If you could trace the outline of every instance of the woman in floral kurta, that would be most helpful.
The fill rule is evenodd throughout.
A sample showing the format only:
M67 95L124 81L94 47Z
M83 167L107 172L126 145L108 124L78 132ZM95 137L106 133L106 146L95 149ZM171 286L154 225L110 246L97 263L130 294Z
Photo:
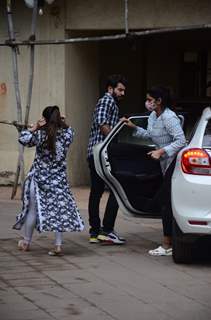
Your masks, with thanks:
M66 172L66 157L68 149L73 139L73 130L65 124L60 115L59 108L55 106L46 108L43 112L44 118L37 123L31 130L23 130L19 138L19 142L25 146L30 147L36 146L36 152L34 161L25 181L23 193L23 206L22 211L17 217L17 221L13 228L19 230L25 224L25 233L24 240L19 241L19 248L23 250L28 250L31 240L34 227L40 232L47 231L52 231L56 233L55 250L49 252L49 254L56 255L61 253L62 233L66 231L83 231L84 225L74 199L68 184Z

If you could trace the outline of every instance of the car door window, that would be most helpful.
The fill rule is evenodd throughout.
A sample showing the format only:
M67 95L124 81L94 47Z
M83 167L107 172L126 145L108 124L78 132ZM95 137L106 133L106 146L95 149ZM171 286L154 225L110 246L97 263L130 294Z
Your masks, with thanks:
M119 133L116 138L118 143L126 143L135 145L139 145L146 146L155 147L155 146L151 139L149 137L148 139L140 137L136 137L134 134L134 129L127 126L124 126ZM136 126L141 127L144 129L147 129L148 121L148 116L146 116L142 118L134 117L135 118L130 118L131 120Z

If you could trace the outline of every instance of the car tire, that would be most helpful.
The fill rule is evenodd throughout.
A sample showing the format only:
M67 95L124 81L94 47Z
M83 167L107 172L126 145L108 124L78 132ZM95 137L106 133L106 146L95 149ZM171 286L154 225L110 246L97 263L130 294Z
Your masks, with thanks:
M175 219L173 219L173 231L172 240L173 244L172 245L173 251L172 256L173 254L173 259L175 263L180 264L180 263L189 264L193 262L193 243L191 242L187 242L185 241L185 237L181 230L180 229Z

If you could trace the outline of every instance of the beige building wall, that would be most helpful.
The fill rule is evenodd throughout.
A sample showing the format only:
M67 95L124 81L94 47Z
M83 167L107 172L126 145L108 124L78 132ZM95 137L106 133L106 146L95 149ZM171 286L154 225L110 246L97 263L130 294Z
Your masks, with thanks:
M80 185L87 184L88 180L88 171L86 157L87 159L87 150L88 138L90 129L92 113L96 104L96 101L99 95L99 63L98 44L92 44L88 43L86 44L75 44L66 46L66 112L69 122L75 131L74 143L72 145L70 155L70 179L72 185Z
M34 122L39 118L44 107L48 105L58 104L64 112L65 108L65 56L64 45L59 46L36 46L35 51L35 58L34 83L30 118L30 122ZM0 83L6 83L7 92L0 96L0 119L5 120L17 120L15 95L13 78L12 59L11 49L7 47L0 47ZM17 131L12 127L0 124L0 184L9 183L13 182L18 153ZM49 39L64 38L64 1L58 1L54 3L58 6L58 12L59 16L55 17L49 6L45 8L44 15L38 17L37 39ZM13 10L15 31L18 39L26 39L29 37L31 28L31 18L32 10L26 7L23 0L11 1L14 5ZM23 111L25 111L29 72L29 56L30 52L27 47L19 47L20 55L18 56L19 70L19 78L22 102ZM7 22L5 14L5 5L3 1L0 2L0 40L3 41L8 38L7 31ZM34 149L26 149L25 153L26 169L27 171L31 163L34 153Z
M142 0L128 0L129 20L129 29L139 29L161 27L207 24L211 23L211 2L208 0L158 0L154 1ZM85 0L72 0L66 2L67 6L67 29L88 30L101 30L124 29L124 0Z

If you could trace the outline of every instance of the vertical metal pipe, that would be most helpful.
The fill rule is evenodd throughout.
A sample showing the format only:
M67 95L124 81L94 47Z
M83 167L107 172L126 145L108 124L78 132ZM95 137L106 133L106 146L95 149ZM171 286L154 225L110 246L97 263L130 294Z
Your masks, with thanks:
M27 95L26 104L25 120L24 122L27 127L28 122L31 104L32 92L34 76L34 66L35 50L35 46L36 45L32 44L30 46L30 62L29 69L30 67L29 74L28 93ZM34 4L32 16L31 30L31 34L30 38L34 41L36 38L36 27L37 23L38 7L38 0L34 0Z
M129 31L128 24L128 0L124 0L125 14L125 32L127 35Z
M18 60L17 56L18 54L18 50L17 46L13 45L15 46L11 46L12 50L13 73L15 91L17 110L17 118L18 122L22 122L22 113L21 98L19 86L18 64ZM16 193L20 174L21 172L21 183L23 187L24 175L24 160L23 156L24 150L23 146L19 144L18 149L19 147L19 152L16 171L14 184L13 187L11 198L13 199ZM15 36L13 23L11 5L11 0L7 0L7 6L6 11L7 15L8 29L9 38L11 42L15 41Z
M17 60L18 51L17 46L12 46L12 55L13 69L14 83L16 99L17 107L17 118L18 122L22 122L22 116L21 99L19 87L19 83L18 66L18 58ZM7 11L8 31L10 42L15 41L15 35L14 31L12 15L11 4L11 0L7 0Z

